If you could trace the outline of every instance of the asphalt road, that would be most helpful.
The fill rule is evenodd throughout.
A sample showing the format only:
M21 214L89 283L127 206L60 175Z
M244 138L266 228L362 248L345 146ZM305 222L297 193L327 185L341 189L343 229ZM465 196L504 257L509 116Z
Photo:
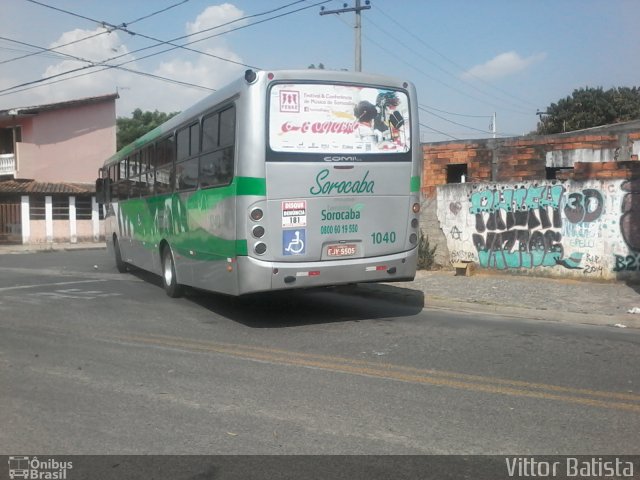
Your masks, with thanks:
M0 255L0 453L13 454L319 454L640 454L640 330L562 324L537 320L456 313L443 309L424 308L424 295L390 285L373 295L364 287L282 293L235 299L196 291L181 299L168 299L155 276L140 272L119 275L104 250L10 255Z

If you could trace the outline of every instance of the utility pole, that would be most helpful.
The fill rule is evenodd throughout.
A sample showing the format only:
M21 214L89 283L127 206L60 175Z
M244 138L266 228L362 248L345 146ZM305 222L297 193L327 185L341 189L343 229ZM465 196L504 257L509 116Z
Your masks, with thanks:
M361 10L371 9L370 0L365 0L365 5L361 5L361 0L355 0L355 7L348 7L348 4L343 4L343 9L333 10L325 10L324 7L321 7L320 15L337 14L351 12L355 12L356 16L355 29L355 72L362 72L361 38Z
M496 134L497 130L496 125L496 112L493 113L492 122L492 130L493 138L496 138Z

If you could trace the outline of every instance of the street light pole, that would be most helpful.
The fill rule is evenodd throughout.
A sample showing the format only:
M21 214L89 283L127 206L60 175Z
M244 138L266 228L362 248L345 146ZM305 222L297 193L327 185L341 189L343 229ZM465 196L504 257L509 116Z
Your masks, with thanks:
M362 72L361 36L361 10L371 9L370 0L365 0L365 5L361 5L361 0L355 0L355 7L347 7L346 2L343 6L344 8L336 10L325 10L324 7L321 7L320 15L337 14L351 12L355 12L356 16L355 31L355 72Z

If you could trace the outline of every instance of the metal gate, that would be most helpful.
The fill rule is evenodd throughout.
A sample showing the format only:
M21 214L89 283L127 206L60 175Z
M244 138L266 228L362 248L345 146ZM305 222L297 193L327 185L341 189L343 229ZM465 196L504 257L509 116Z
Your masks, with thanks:
M21 205L19 202L7 202L3 203L0 203L0 243L22 243Z

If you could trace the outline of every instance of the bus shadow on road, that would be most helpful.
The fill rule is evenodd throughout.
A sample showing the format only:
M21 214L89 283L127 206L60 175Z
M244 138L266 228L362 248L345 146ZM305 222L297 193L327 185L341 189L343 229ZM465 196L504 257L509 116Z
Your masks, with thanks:
M416 290L388 285L375 285L359 284L315 289L279 291L232 297L195 290L188 290L187 299L212 312L252 328L284 328L318 324L380 320L392 321L396 319L418 315L424 307L424 293Z

